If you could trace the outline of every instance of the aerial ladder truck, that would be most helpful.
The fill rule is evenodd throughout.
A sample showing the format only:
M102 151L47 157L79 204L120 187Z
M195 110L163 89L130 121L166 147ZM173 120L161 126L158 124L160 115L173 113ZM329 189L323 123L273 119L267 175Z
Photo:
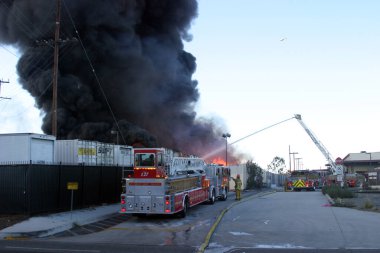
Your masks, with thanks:
M316 137L303 121L301 115L299 114L295 114L294 117L300 124L305 130L314 143L322 153L326 159L334 176L336 176L339 183L343 182L343 171L344 173L343 165L339 164L336 164L335 160L332 157L330 153L327 149Z

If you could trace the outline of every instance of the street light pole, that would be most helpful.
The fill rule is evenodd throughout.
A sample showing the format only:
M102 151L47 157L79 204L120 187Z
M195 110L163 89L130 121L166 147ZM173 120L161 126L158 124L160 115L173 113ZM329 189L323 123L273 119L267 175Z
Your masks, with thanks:
M223 139L224 137L226 141L226 155L225 159L226 157L225 161L226 161L225 163L227 164L225 164L227 167L228 163L228 143L227 138L231 137L232 136L228 133L226 133L222 135Z
M115 130L111 130L111 134L114 134L112 135L116 134L116 145L120 144L119 143L119 132Z

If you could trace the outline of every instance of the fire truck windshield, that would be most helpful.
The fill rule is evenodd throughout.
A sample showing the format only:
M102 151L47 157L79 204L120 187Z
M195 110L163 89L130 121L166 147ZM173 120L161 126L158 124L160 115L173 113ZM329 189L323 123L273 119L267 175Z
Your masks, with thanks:
M154 154L136 154L135 157L135 166L145 166L154 167L155 163Z

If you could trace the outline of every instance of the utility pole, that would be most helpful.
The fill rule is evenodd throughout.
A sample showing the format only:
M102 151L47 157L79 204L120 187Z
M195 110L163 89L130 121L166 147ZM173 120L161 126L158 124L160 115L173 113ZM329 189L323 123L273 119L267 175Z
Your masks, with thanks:
M297 170L300 170L300 160L303 158L295 158L297 161Z
M54 50L54 55L53 76L53 85L52 106L51 113L52 115L52 135L56 137L57 137L57 91L58 73L59 51L59 36L60 28L61 4L61 0L57 0L56 5L56 16L55 29Z
M1 84L5 83L9 83L9 81L6 81L0 80L0 92L1 90ZM0 100L3 99L10 99L12 98L5 97L1 97L0 95Z
M289 146L289 163L290 173L292 170L291 171L292 165L292 160L291 155L293 155L293 168L294 172L296 170L295 161L295 154L298 154L298 152L291 152L290 145Z
M295 154L298 154L298 152L292 152L288 154L293 155L293 166L294 172L296 170L295 161Z

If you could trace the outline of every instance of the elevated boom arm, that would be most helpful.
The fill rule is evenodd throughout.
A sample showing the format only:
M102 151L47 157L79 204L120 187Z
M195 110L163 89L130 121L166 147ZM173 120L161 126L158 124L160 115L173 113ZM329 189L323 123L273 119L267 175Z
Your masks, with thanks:
M300 114L295 114L294 118L296 118L301 125L305 130L310 137L314 143L322 153L325 157L328 162L331 166L332 172L335 174L337 174L337 170L335 162L331 155L327 149L315 136L302 120L302 118Z

